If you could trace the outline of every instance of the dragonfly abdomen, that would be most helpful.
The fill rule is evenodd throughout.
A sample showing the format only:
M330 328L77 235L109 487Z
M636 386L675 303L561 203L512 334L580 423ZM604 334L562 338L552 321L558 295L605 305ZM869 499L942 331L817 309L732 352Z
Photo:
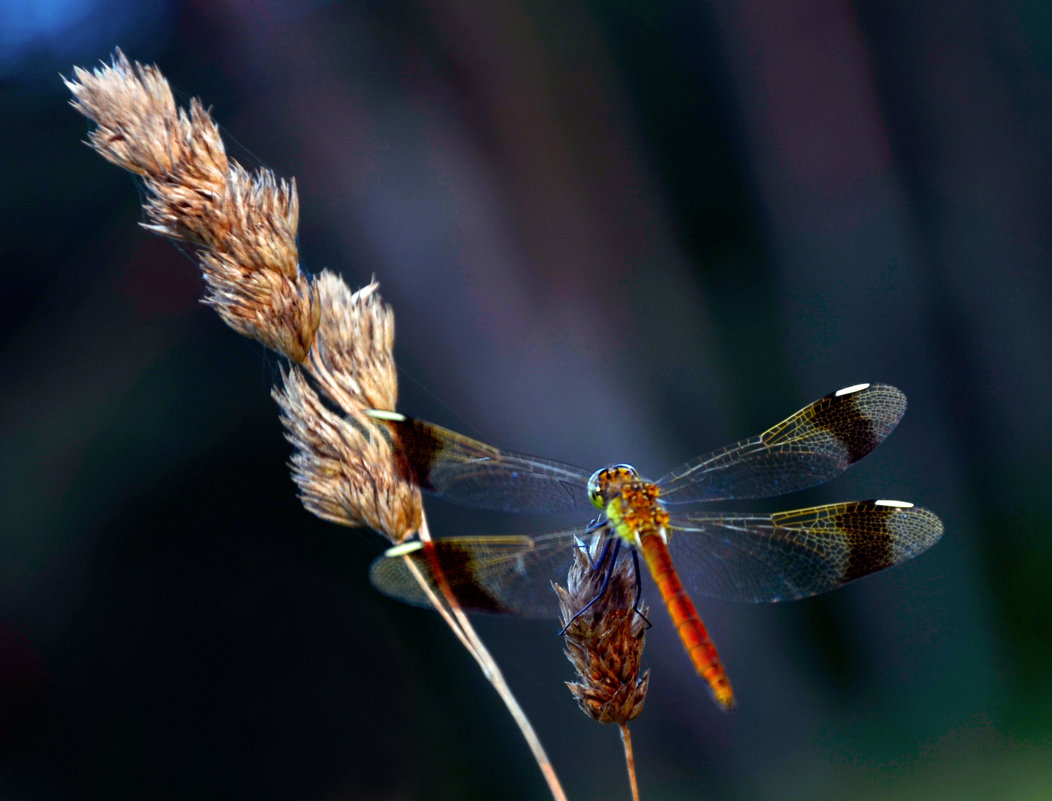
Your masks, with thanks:
M616 534L641 551L682 641L697 671L708 683L719 706L729 712L734 706L733 692L716 650L691 600L682 586L667 547L666 528L670 517L659 500L660 490L654 483L639 480L637 472L626 464L597 472L593 477L590 495L606 502L607 516Z
M640 531L639 546L683 644L697 671L708 683L719 706L727 712L735 707L733 691L714 645L691 599L684 589L675 569L661 530Z

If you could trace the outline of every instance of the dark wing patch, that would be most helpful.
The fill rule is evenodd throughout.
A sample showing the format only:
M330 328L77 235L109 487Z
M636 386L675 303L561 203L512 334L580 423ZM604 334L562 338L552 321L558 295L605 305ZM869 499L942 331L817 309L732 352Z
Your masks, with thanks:
M670 526L669 547L684 585L701 595L732 601L767 602L796 599L823 593L859 578L915 557L936 543L944 531L940 519L930 511L899 501L858 501L806 508L768 515L748 514L704 514L675 517Z
M499 449L428 422L388 412L370 412L391 432L404 476L425 490L453 502L473 507L518 512L596 511L588 498L586 486L590 474L576 467L551 460Z
M413 564L440 598L444 595L440 582L436 577L436 567L462 607L469 611L487 612L557 620L559 615L558 599L550 584L554 579L565 585L582 529L530 536L443 538L419 544L419 548L406 553L401 545L391 551L403 555L382 556L373 563L369 574L373 585L386 595L415 605L430 606L428 599L407 562Z

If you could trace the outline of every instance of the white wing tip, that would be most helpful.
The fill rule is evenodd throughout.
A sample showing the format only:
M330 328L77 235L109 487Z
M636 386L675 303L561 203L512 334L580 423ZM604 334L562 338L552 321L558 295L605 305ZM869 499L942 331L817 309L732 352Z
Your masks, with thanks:
M885 506L899 508L913 508L914 503L895 500L878 499L874 501L874 504L878 506Z
M422 542L418 540L411 541L399 544L387 549L384 553L384 557L390 558L404 556L416 552L422 548Z
M368 409L363 411L366 415L375 419L385 420L398 422L406 420L405 416L400 413L394 411L375 409Z
M871 386L869 383L862 383L843 388L835 392L835 396L839 397L861 391Z

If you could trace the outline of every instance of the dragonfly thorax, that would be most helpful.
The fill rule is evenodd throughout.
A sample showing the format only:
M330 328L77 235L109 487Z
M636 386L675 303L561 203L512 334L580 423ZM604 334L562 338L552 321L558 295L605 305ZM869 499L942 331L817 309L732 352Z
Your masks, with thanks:
M638 470L629 464L619 464L597 470L590 478L587 486L590 501L597 507L605 510L612 499L620 495L624 486L641 481Z

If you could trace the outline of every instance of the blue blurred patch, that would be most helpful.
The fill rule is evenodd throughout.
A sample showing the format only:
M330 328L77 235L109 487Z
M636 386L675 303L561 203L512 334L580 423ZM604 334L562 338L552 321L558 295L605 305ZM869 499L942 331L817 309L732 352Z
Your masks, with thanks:
M16 0L0 0L0 76L7 77L46 62L65 72L75 63L91 64L108 55L116 45L131 49L136 43L159 35L170 21L174 13L173 3L167 0L35 0L20 3Z

